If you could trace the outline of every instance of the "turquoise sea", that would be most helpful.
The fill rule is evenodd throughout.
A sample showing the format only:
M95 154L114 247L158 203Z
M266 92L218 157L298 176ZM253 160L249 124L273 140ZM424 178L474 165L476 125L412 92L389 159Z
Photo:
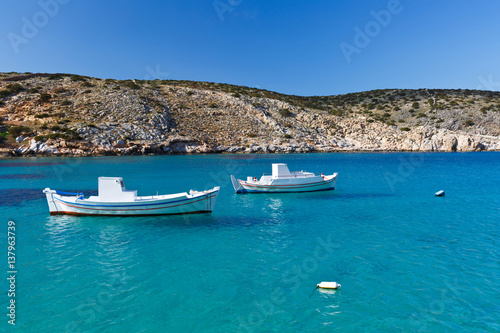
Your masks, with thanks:
M266 155L143 156L125 157L5 159L0 161L0 230L3 271L1 301L0 331L12 332L14 327L8 323L9 289L7 255L8 220L15 223L15 270L16 332L500 332L500 153L477 153L367 153ZM138 217L84 217L50 216L42 190L46 187L66 191L96 192L98 176L123 176L127 189L137 189L140 195L181 192L221 185L221 192L213 214L186 216ZM292 194L256 194L234 195L229 174L244 178L270 172L273 161L287 163L290 169L339 174L336 191ZM314 288L320 281L335 281L343 285L337 291L322 291ZM437 190L446 190L446 197L434 197Z

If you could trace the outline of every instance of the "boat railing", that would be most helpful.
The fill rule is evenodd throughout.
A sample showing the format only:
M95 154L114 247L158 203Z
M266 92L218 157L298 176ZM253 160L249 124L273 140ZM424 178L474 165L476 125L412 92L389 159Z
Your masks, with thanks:
M305 178L315 176L323 176L323 174L319 174L308 172L304 170L300 170L302 171L293 171L289 173L291 174L284 176L274 176L272 177L278 179L283 178ZM271 176L274 174L270 173L263 173L262 176ZM306 174L302 174L306 172L308 173Z
M65 195L75 196L79 197L83 197L84 195L83 193L69 192L60 191L56 190L56 194Z
M320 175L311 173L305 174L297 174L294 172L293 172L289 174L291 175L283 176L279 176L273 177L278 179L283 178L306 178L314 176L318 176Z

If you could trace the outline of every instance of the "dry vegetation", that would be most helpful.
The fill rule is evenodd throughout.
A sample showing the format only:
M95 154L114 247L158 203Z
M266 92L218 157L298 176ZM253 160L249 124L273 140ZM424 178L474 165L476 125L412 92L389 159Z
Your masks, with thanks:
M385 125L401 132L409 132L421 126L495 137L500 135L500 93L491 91L424 89L413 90L403 89L378 90L334 96L293 96L260 89L217 83L170 80L156 80L152 81L100 79L76 75L62 74L0 73L0 143L5 147L17 147L15 139L21 135L25 137L34 137L41 142L82 142L102 146L113 146L119 139L127 143L142 142L155 143L175 140L181 141L185 138L209 146L248 146L254 143L273 142L277 144L293 140L318 144L318 136L333 135L342 136L350 130L340 120Z

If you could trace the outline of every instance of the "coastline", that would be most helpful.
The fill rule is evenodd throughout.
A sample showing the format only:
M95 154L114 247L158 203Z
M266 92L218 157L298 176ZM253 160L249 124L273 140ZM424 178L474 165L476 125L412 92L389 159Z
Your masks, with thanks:
M327 150L301 149L270 150L268 149L251 149L243 147L231 147L227 150L215 149L210 149L186 151L173 150L166 147L160 146L155 148L134 146L127 148L121 148L109 150L97 149L93 149L89 151L82 151L74 153L67 151L60 152L46 151L39 152L30 150L21 153L16 149L0 148L0 159L10 159L36 157L87 157L110 156L151 156L174 155L216 155L220 154L257 155L283 154L330 153L332 154L343 153L459 153L482 152L499 152L500 149L493 149L485 150L481 149L467 150L407 150L373 149L331 149Z

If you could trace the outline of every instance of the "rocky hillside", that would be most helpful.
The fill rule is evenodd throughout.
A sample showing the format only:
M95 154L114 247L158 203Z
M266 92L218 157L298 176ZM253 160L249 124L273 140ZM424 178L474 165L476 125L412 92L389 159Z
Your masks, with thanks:
M389 89L334 96L307 97L286 95L259 89L215 83L167 80L152 81L100 79L76 75L60 74L2 73L0 77L0 152L4 155L89 155L229 152L254 153L329 151L455 151L500 150L500 93L488 91L419 89L415 90Z

